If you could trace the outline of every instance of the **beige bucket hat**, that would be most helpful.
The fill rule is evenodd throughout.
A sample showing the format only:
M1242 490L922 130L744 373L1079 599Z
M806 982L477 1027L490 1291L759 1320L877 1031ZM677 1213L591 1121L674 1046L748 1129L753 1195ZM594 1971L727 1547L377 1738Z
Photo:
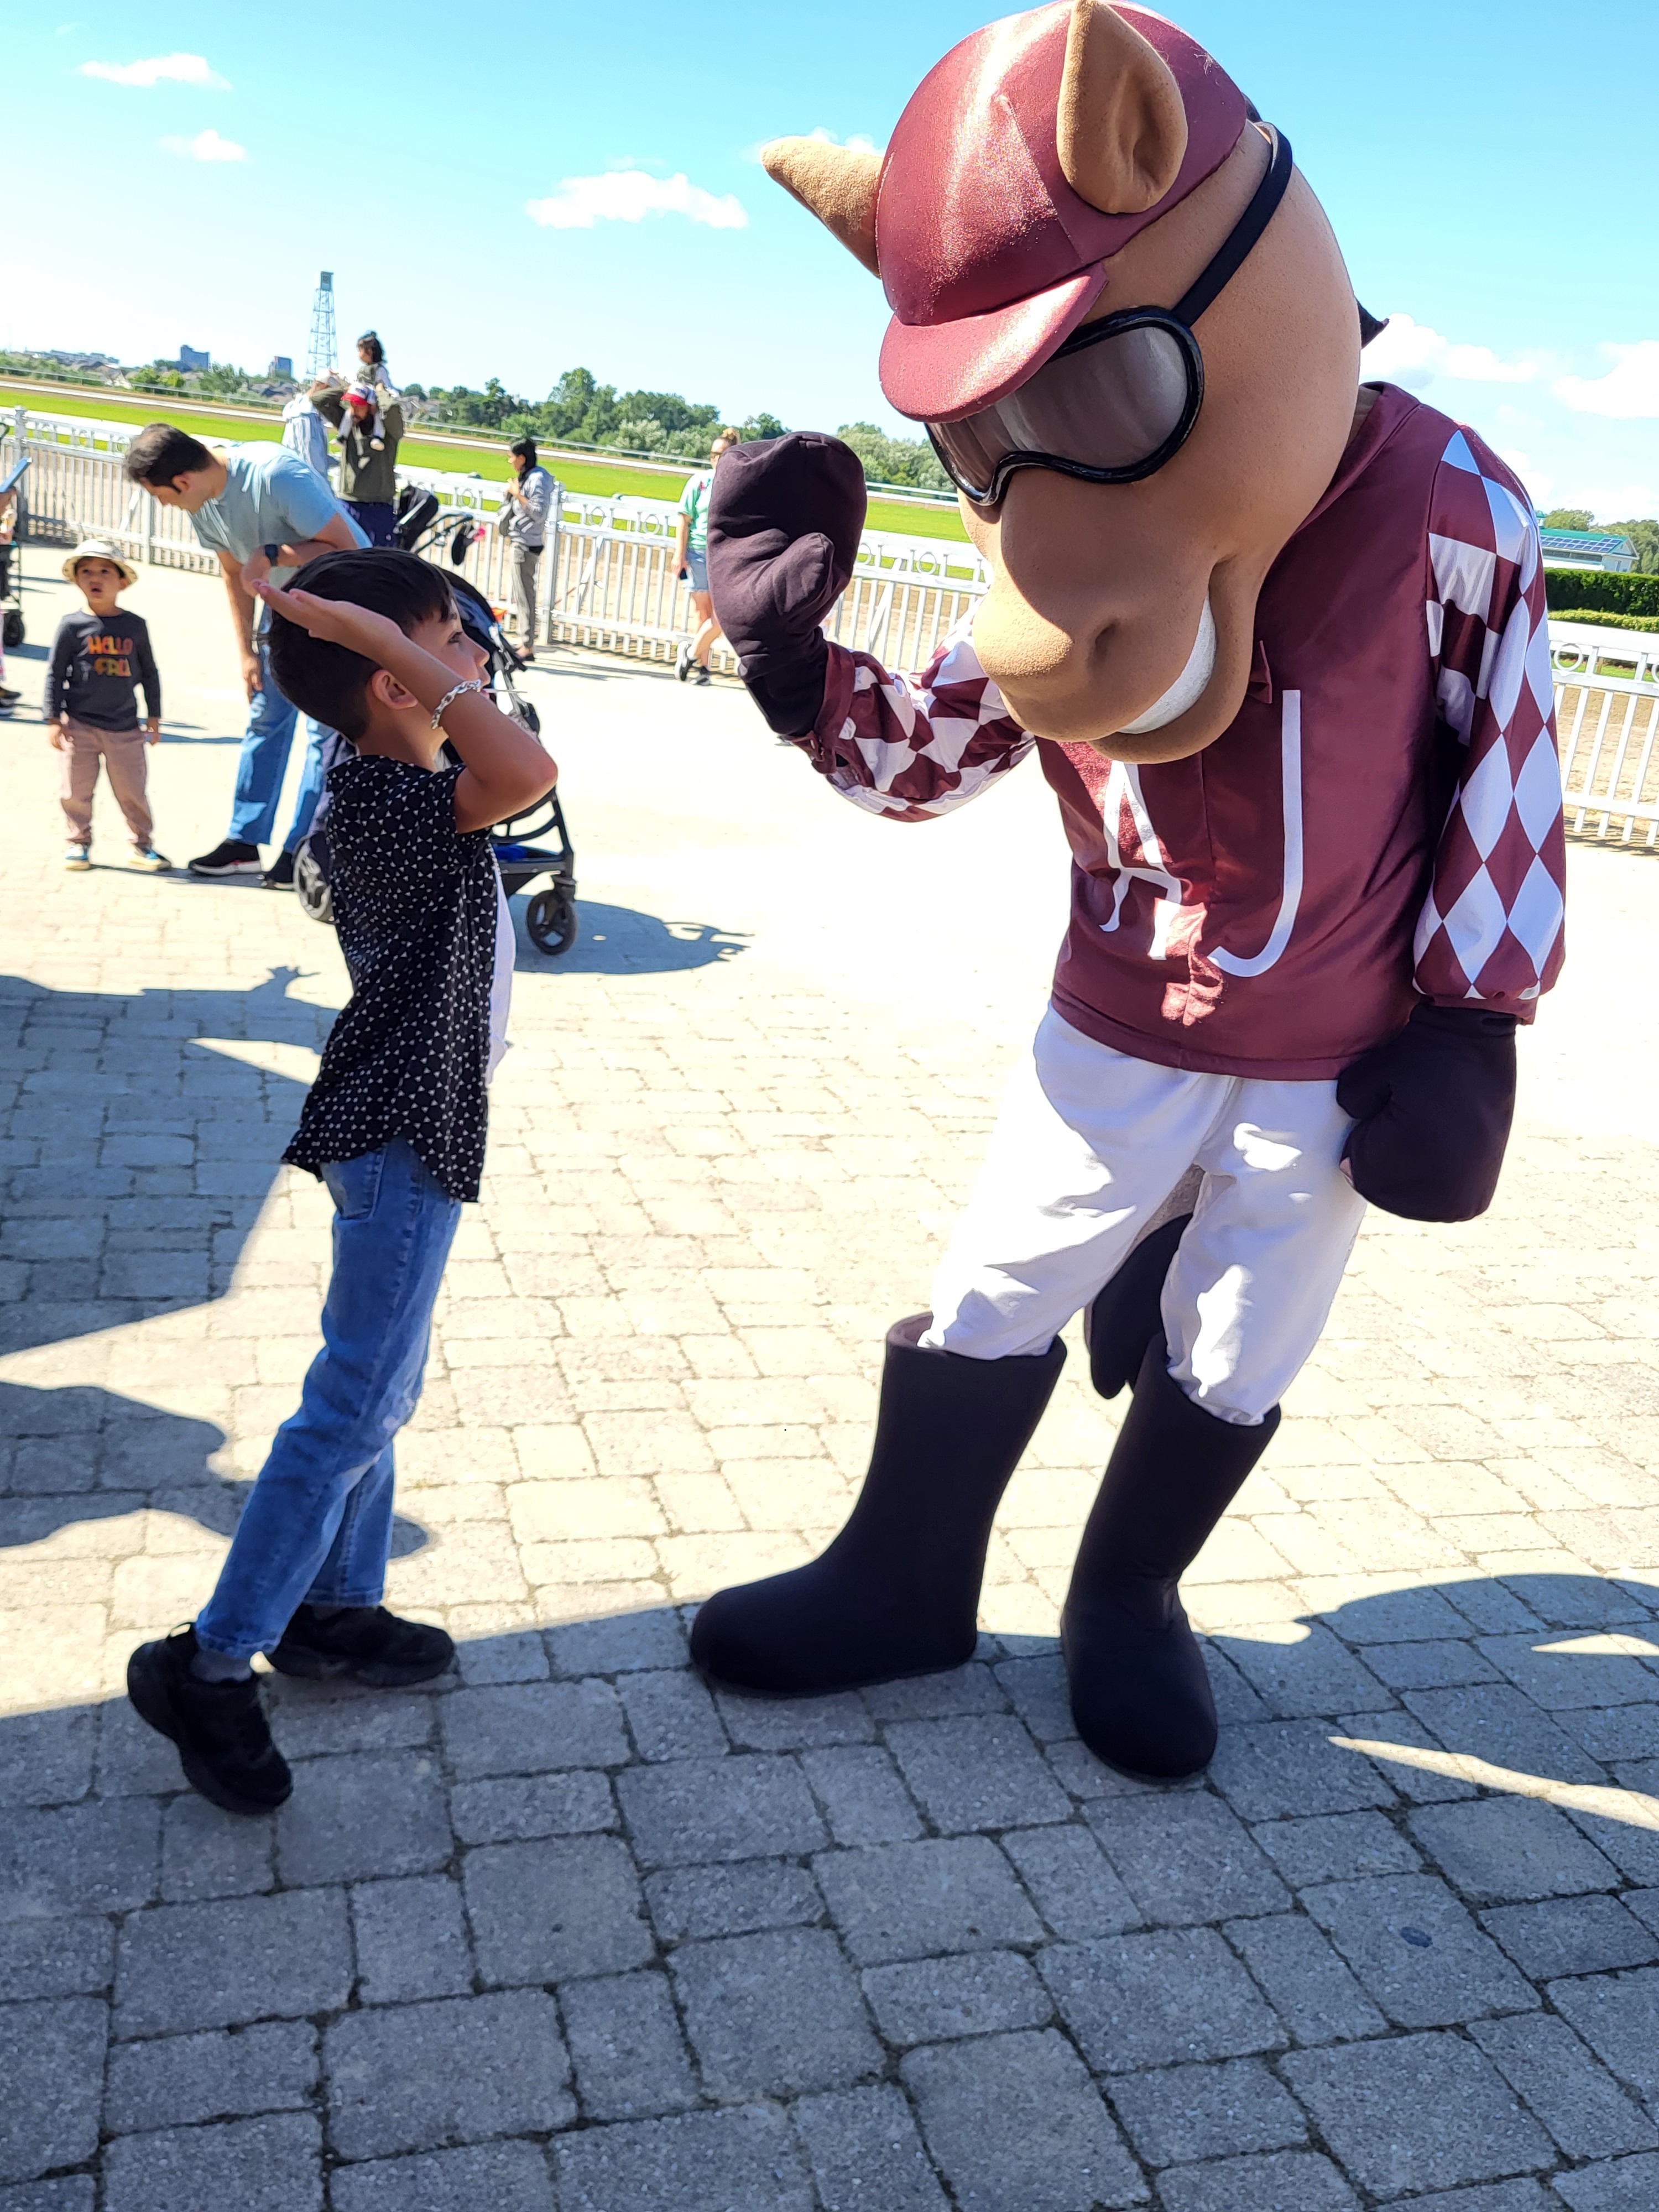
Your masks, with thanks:
M106 540L90 537L82 540L62 563L62 573L67 580L74 581L77 563L84 560L100 558L108 562L120 571L125 586L131 586L137 580L137 570L128 562L113 544Z

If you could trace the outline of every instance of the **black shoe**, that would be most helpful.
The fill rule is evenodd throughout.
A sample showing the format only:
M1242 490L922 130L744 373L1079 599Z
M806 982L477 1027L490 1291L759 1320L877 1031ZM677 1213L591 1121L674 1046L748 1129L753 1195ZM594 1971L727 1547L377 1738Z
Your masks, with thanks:
M1073 1717L1083 1741L1103 1762L1139 1780L1176 1780L1202 1771L1214 1752L1218 1731L1213 1698L1201 1650L1178 1598L1178 1582L1260 1458L1279 1423L1278 1407L1254 1427L1229 1424L1193 1402L1168 1373L1168 1351L1161 1331L1146 1351L1124 1421L1084 1533L1060 1622Z
M261 1815L284 1803L292 1791L289 1767L272 1742L258 1685L252 1678L216 1684L198 1680L189 1670L198 1648L193 1627L186 1626L162 1640L145 1644L131 1655L127 1669L128 1696L141 1719L176 1744L185 1778L198 1793L226 1811L246 1815Z
M296 1610L276 1648L267 1654L271 1668L286 1675L316 1680L347 1678L376 1687L407 1686L430 1680L448 1670L455 1660L455 1644L442 1628L399 1619L382 1607L346 1608L319 1617L314 1607L303 1602Z
M226 838L210 852L188 862L189 872L196 875L217 878L262 873L258 846L245 841Z
M15 705L21 698L22 695L21 691L0 684L0 703L9 706Z
M262 880L266 889L287 890L293 890L295 880L295 853L286 850L282 852L270 867L264 871Z
M713 1680L769 1694L811 1695L958 1666L973 1656L986 1550L996 1508L1052 1393L1066 1354L1058 1339L1043 1355L982 1361L918 1346L930 1317L921 1315L889 1330L877 1431L866 1483L848 1522L823 1556L805 1568L714 1595L699 1611L691 1632L692 1659Z
M696 686L708 686L711 680L709 669L702 664L694 663L690 674L690 681Z

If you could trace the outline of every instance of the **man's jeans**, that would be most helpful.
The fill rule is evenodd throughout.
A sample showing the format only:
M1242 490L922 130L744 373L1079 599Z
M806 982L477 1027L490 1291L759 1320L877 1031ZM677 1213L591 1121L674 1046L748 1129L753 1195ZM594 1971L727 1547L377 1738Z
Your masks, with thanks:
M199 1643L207 1649L243 1660L275 1648L300 1602L365 1607L380 1602L392 1536L394 1480L392 1439L416 1405L423 1378L432 1312L460 1212L409 1143L399 1138L376 1151L323 1170L335 1206L332 1275L322 1316L323 1347L306 1375L301 1409L280 1428L242 1516L213 1595L195 1624Z
M298 711L278 690L271 677L267 648L259 647L261 687L252 698L246 730L242 743L228 836L257 845L273 842L276 811ZM293 821L283 849L292 853L307 834L322 789L321 743L331 732L308 716L306 753Z

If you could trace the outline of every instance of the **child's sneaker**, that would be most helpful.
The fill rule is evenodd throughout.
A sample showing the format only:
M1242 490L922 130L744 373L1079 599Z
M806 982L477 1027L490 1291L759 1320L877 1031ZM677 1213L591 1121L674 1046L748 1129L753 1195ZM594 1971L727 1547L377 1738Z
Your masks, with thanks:
M65 848L63 865L67 872L84 872L90 867L89 846L80 843L69 843Z
M135 868L149 872L164 872L171 867L171 861L152 847L133 847L131 854L131 865Z
M145 1644L131 1655L127 1669L128 1696L141 1719L176 1744L185 1778L204 1798L228 1812L250 1815L266 1814L286 1802L293 1789L289 1768L272 1742L257 1682L252 1677L221 1683L208 1683L194 1677L190 1666L198 1649L193 1626L186 1626L164 1639Z
M296 1610L276 1647L267 1654L271 1668L284 1674L313 1680L348 1678L377 1687L406 1686L432 1679L447 1671L455 1661L455 1645L441 1627L402 1620L381 1607L344 1607L319 1613L313 1606L303 1602Z

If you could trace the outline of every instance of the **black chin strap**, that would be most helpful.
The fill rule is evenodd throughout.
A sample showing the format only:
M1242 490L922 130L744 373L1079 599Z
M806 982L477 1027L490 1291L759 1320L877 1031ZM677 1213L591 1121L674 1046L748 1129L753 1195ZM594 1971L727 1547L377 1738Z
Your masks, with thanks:
M1289 140L1270 125L1260 125L1273 149L1269 167L1241 217L1209 264L1171 312L1176 319L1191 328L1213 301L1252 251L1282 200L1293 169L1293 156Z

